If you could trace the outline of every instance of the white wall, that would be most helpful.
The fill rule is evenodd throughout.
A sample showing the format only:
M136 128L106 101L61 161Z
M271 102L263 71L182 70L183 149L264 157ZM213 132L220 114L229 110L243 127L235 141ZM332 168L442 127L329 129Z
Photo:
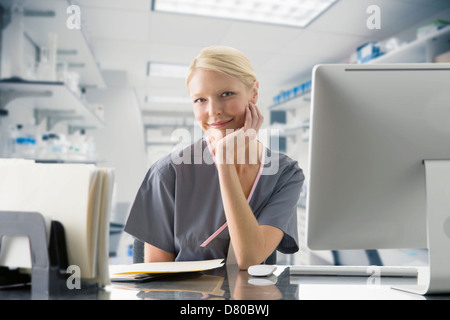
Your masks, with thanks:
M116 184L116 202L132 202L148 168L147 163L147 156L145 150L145 146L142 116L134 90L130 88L116 88L106 89L92 89L87 91L87 101L91 102L102 103L105 109L105 117L106 127L94 131L90 131L95 140L99 161L98 166L113 167L115 170Z

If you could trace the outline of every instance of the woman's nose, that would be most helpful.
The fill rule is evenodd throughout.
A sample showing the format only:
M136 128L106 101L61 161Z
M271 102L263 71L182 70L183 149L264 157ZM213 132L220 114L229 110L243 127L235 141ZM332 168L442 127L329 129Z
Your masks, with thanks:
M219 115L222 113L222 109L220 103L219 103L215 101L210 100L208 106L208 112L209 116L212 116Z

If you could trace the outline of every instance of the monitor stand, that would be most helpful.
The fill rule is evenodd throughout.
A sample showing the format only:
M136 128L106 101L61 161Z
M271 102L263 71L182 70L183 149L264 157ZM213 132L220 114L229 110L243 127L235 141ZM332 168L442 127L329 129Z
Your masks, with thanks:
M392 288L395 289L424 295L427 294L446 294L450 293L450 160L425 160L426 196L427 239L429 262L429 274L425 275L426 279L425 283L419 285L409 286L397 286Z

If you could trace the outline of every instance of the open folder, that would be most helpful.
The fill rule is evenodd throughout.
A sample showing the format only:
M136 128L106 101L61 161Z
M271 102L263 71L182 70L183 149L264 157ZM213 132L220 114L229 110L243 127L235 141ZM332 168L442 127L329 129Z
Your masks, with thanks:
M52 164L36 163L32 160L14 159L0 159L0 211L40 212L47 221L59 221L64 227L69 265L75 265L80 268L82 280L95 282L102 285L109 283L109 226L114 178L113 169L98 168L91 164ZM2 241L0 256L0 266L31 268L30 249L27 238L13 237ZM51 234L47 228L47 235Z
M212 260L190 261L166 262L139 263L128 265L112 265L109 267L111 280L122 280L126 279L130 280L139 279L134 277L145 274L150 275L168 274L190 272L196 272L209 270L221 267L224 265L223 259L216 259Z

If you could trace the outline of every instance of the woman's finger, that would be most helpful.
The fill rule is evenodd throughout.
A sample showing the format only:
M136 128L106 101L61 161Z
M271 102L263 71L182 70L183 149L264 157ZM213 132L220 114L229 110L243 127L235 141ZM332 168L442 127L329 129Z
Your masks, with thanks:
M253 119L252 128L253 128L257 131L259 130L262 124L264 118L256 105L250 102L250 104L252 112L252 121Z
M256 129L256 125L258 121L258 115L254 104L250 102L249 103L249 109L251 113L252 118L252 122L251 127L252 128Z
M244 132L245 131L252 127L252 121L253 121L252 117L252 113L249 106L246 109L245 120L243 128Z
M258 123L257 124L257 130L259 130L264 120L264 118L258 107L255 104L255 108L257 112Z

